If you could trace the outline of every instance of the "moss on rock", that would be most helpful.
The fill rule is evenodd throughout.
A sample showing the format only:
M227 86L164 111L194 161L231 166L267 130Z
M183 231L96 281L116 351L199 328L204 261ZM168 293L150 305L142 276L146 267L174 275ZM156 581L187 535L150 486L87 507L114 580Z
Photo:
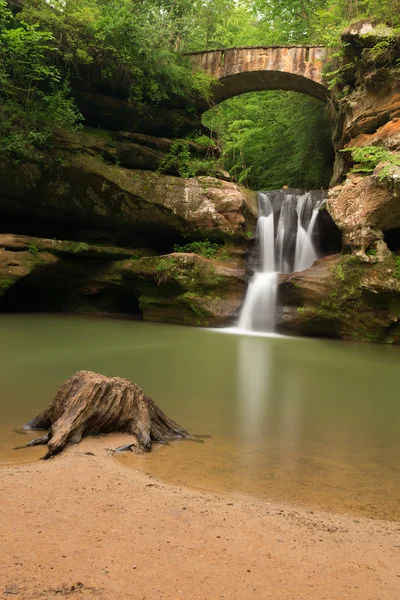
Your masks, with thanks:
M137 291L139 303L145 320L168 322L204 326L218 326L230 323L237 313L242 302L246 288L246 280L244 270L217 260L212 260L193 253L174 253L169 255L119 262L117 267L124 279L124 285L130 285Z
M333 255L319 261L306 271L285 277L280 286L280 294L283 304L279 325L280 331L315 336L333 337L347 340L385 342L396 339L391 332L398 324L400 317L400 281L396 276L396 261L391 255L382 263L368 264L355 257L347 255Z
M145 235L183 236L189 239L232 240L245 244L254 229L256 220L255 194L236 184L209 177L186 179L160 174L150 171L135 170L107 163L97 155L64 151L63 161L59 166L40 170L40 177L20 183L20 168L6 168L0 174L3 185L0 200L0 209L15 214L21 214L39 217L66 219L95 227L111 228L115 231L128 233L132 236Z

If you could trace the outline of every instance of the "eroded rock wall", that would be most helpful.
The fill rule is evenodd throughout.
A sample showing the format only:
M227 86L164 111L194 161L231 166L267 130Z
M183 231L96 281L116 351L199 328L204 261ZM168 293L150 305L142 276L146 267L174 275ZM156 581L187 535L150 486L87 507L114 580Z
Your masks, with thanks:
M342 39L347 45L344 60L344 80L335 92L337 105L335 146L336 152L335 172L327 203L327 209L342 235L343 254L324 258L307 271L283 278L280 285L282 308L279 317L279 327L282 332L355 340L399 343L400 295L400 72L398 65L400 54L400 43L392 31L383 25L376 26L364 21L350 27ZM372 160L357 163L351 150L363 148L368 151L372 146ZM374 160L374 156L383 156L383 160Z
M54 148L58 161L2 166L0 173L0 311L45 311L102 314L194 325L221 325L233 322L245 294L246 282L244 267L246 252L255 227L257 211L256 194L234 183L213 177L184 178L156 172L170 150L174 140L125 131L107 132L87 129L73 134L59 131ZM214 243L218 251L212 259L196 254L172 253L175 245L183 246L191 241ZM207 150L188 141L191 151L201 157Z

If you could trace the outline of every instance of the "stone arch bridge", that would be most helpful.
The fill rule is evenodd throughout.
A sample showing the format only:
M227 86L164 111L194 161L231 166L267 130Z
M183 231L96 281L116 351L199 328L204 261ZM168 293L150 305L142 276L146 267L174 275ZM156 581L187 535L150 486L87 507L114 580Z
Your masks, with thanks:
M248 92L268 90L285 90L303 93L321 100L326 100L328 92L323 76L323 67L327 58L327 48L323 46L305 45L250 47L223 49L200 52L187 53L193 65L202 69L219 80L220 85L216 85L214 89L214 101L218 103L232 97Z

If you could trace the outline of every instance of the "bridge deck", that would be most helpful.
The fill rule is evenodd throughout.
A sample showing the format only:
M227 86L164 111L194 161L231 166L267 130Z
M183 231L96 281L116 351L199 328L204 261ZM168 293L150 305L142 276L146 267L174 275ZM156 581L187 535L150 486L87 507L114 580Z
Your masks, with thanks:
M264 49L293 48L319 48L324 49L327 47L323 45L311 44L290 44L284 45L273 45L251 46L230 47L222 48L218 48L207 50L199 51L185 52L184 55L198 55L215 52L223 52L233 50Z

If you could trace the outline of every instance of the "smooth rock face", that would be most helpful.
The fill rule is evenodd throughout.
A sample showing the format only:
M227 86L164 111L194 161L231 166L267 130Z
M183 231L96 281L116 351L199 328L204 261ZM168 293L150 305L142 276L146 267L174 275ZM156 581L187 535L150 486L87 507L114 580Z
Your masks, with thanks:
M343 118L343 133L341 141L341 145L346 147L370 145L376 141L376 135L382 127L400 118L400 82L395 73L388 72L385 68L382 74L382 78L379 77L379 71L371 74L366 78L365 85L362 89L358 88L341 102L341 110ZM390 134L390 130L396 124L390 124L388 130L380 132L386 135ZM373 136L362 138L362 145L357 137L361 135Z
M42 171L35 165L24 177L22 168L4 170L0 175L3 185L0 200L0 210L14 214L70 220L80 224L80 228L97 227L123 232L135 242L135 236L146 235L185 236L189 238L234 239L246 241L253 231L256 219L256 194L236 184L209 177L186 179L159 174L149 171L126 169L105 163L89 153L84 154L66 153L66 164L57 168ZM30 169L25 165L25 171Z
M400 152L400 118L394 117L373 133L369 134L365 133L361 133L350 141L347 147L351 148L362 147L368 145L382 146L393 152ZM400 113L400 96L399 98L399 115ZM391 110L393 110L393 105L390 106Z

